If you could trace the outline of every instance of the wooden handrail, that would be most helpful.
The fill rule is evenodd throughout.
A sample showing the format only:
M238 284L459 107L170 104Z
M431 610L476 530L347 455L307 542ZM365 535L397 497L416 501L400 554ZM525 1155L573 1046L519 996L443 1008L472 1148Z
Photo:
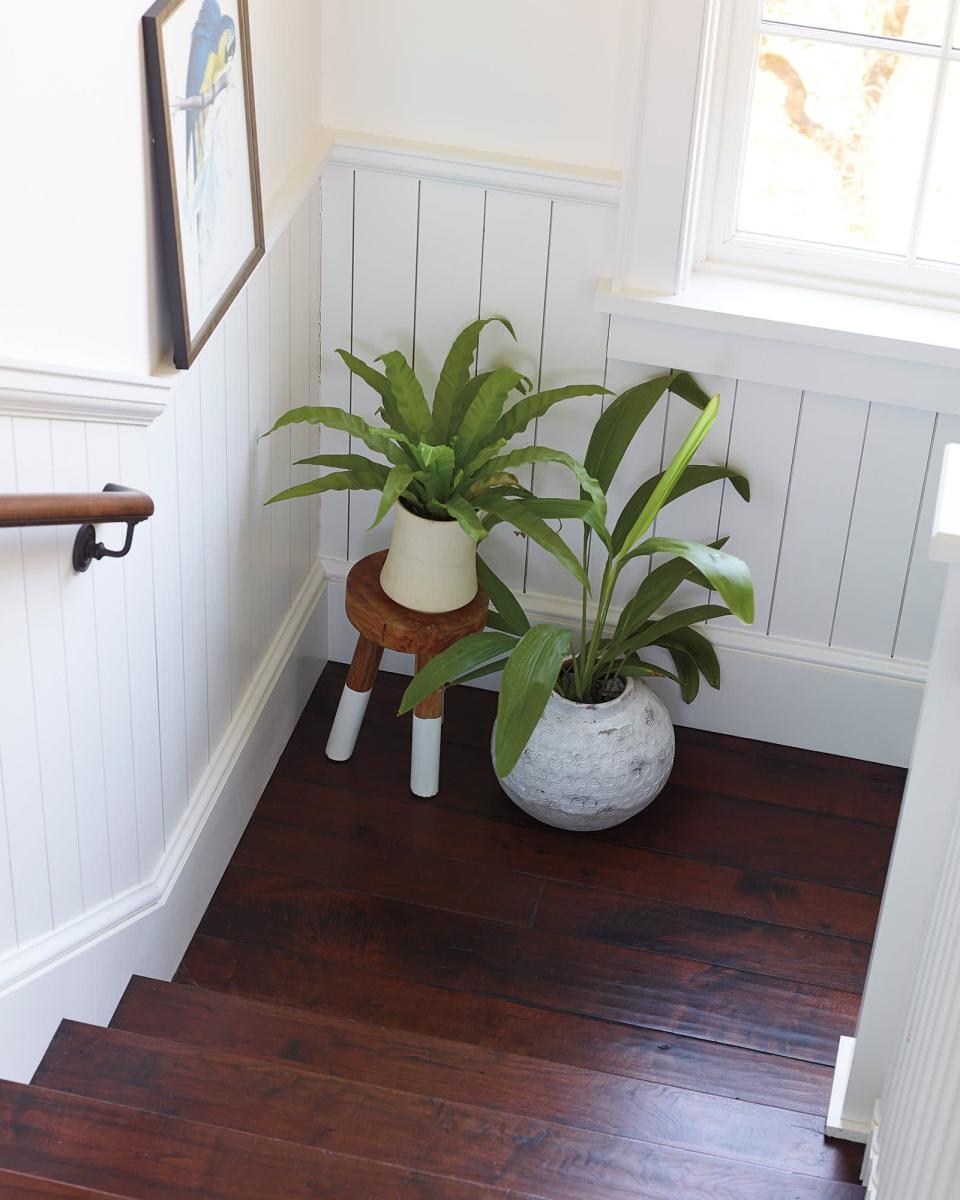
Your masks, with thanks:
M115 523L137 523L153 515L154 505L150 496L135 489L121 489L114 485L108 485L108 491L87 493L26 493L0 494L0 527L12 527Z

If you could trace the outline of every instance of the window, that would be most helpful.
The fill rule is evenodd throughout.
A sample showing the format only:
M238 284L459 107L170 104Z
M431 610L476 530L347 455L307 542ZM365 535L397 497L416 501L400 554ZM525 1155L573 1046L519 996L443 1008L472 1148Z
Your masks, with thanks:
M799 276L837 279L846 290L878 291L911 289L955 302L960 289L960 0L726 0L717 45L714 84L707 106L710 121L722 116L707 144L711 168L703 171L702 217L693 253L698 268L782 278Z

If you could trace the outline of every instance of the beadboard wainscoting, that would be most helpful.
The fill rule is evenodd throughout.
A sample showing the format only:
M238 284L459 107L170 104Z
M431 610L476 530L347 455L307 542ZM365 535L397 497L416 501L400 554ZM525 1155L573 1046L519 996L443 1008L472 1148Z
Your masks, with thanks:
M915 393L898 404L826 395L797 387L700 375L703 385L720 393L723 407L700 458L743 468L751 480L753 500L745 505L729 486L716 485L678 500L658 523L657 533L708 539L724 534L754 570L758 619L749 631L728 620L711 623L725 673L725 687L685 707L664 688L677 720L704 728L898 764L907 763L943 581L943 567L928 560L926 549L943 446L960 438L960 416L919 407ZM583 178L464 167L454 160L336 145L322 177L321 385L325 404L342 404L370 420L378 407L376 394L348 373L334 351L343 346L367 359L396 346L410 356L427 390L433 386L454 333L479 314L505 313L515 324L519 346L497 327L481 335L480 366L514 363L542 387L600 378L615 392L682 362L635 363L611 357L610 318L596 307L597 280L610 274L616 235L617 189L605 181L590 187ZM331 658L348 660L354 636L341 615L342 580L348 563L387 544L389 523L369 531L377 499L372 493L338 494L323 498L321 549L330 579ZM573 620L574 583L552 558L499 526L482 551L538 617ZM612 499L614 509L672 454L690 423L692 410L681 400L660 404L625 459ZM602 401L586 397L557 406L528 433L537 442L582 455ZM537 490L573 494L563 469L537 465ZM346 435L323 434L326 450L346 451ZM388 656L385 665L409 670L409 660ZM692 585L676 594L680 605L697 592Z
M265 497L309 475L290 463L311 453L312 437L305 427L258 439L290 404L315 402L317 387L320 189L314 183L190 371L176 374L162 387L26 370L0 374L0 491L87 491L114 481L144 489L155 498L156 516L137 528L130 556L74 574L70 560L75 527L0 531L0 1075L27 1079L61 1017L106 1020L133 970L168 975L186 944L326 658L324 574L318 559L316 500L263 508ZM105 525L99 532L111 546L122 531Z

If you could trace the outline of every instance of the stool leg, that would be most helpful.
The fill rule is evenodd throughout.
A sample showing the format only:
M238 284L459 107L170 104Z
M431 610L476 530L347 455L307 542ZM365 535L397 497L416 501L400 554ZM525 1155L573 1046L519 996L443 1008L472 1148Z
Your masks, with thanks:
M429 695L414 708L410 786L412 794L425 798L435 796L439 789L439 773L443 703L443 689ZM416 665L418 672L431 660L432 655L417 654Z
M326 747L326 756L335 761L346 761L352 756L384 649L360 635L358 640Z

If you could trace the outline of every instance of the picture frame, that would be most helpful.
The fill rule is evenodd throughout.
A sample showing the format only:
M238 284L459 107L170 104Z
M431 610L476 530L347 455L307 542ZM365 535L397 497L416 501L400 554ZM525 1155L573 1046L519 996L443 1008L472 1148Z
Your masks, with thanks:
M265 253L265 243L255 113L247 0L158 0L142 17L148 101L155 157L163 251L175 365L183 370L190 366Z

